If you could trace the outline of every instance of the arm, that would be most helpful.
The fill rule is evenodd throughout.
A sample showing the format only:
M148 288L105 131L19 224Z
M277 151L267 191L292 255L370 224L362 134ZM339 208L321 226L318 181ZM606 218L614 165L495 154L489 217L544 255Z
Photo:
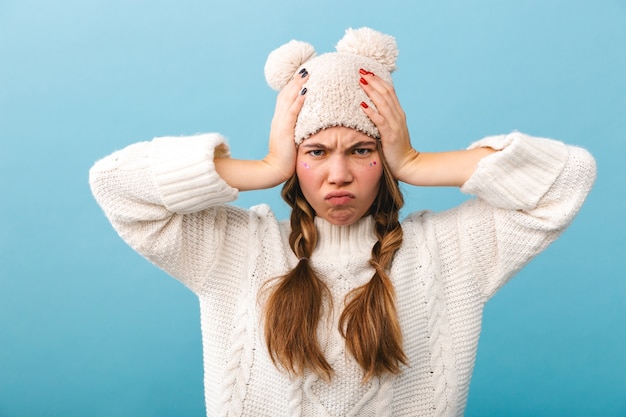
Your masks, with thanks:
M463 150L440 152L416 152L418 151L407 152L403 162L399 164L397 168L392 171L397 179L406 183L417 186L452 186L461 187L473 174L482 158L496 152L494 149L487 147L481 147L469 150ZM384 150L386 156L388 153Z
M262 161L233 160L224 139L220 134L207 134L188 137L165 137L131 145L97 162L90 171L90 184L93 194L117 232L133 249L192 288L200 288L214 260L223 256L219 253L233 247L244 248L247 242L247 212L225 204L237 198L238 191L271 187L290 177L295 169L294 125L304 98L299 92L306 78L296 77L279 95L270 135L270 151Z
M114 228L126 243L149 260L196 291L201 287L214 261L226 245L218 243L246 236L246 214L243 210L224 205L237 197L237 190L230 187L217 175L213 166L214 156L223 156L229 154L223 137L217 134L205 134L188 137L164 137L133 144L96 162L90 171L90 185L94 196Z
M405 114L398 100L393 87L372 74L362 74L367 83L362 82L361 86L375 104L377 110L370 108L362 109L376 125L380 133L384 155L394 177L403 182L417 186L454 186L461 187L470 177L482 158L495 152L493 148L483 147L467 150L426 153L416 151L411 144Z
M532 137L516 132L507 135L488 137L476 142L468 150L436 153L419 153L411 145L405 116L392 86L372 75L363 75L367 82L360 85L376 105L376 109L363 109L378 127L385 156L394 176L401 181L416 185L444 185L459 186L463 192L477 197L451 210L428 216L432 218L441 258L465 271L464 275L472 275L486 300L515 273L557 238L570 223L582 205L594 182L596 173L595 161L587 151L554 140Z
M586 150L550 139L533 137L517 132L506 135L487 137L474 144L469 148L488 146L501 151L482 160L474 173L460 190L476 197L449 211L433 215L437 239L440 243L441 259L448 259L453 265L461 265L466 274L476 282L486 300L534 257L555 241L574 219L591 189L596 177L596 167L594 159Z
M241 191L270 188L280 184L290 178L295 173L296 150L294 139L294 130L297 118L304 101L304 97L302 87L308 78L308 73L305 73L304 77L296 76L278 94L275 110L271 125L268 154L261 160L244 160L228 158L215 158L215 166L218 173L229 185Z

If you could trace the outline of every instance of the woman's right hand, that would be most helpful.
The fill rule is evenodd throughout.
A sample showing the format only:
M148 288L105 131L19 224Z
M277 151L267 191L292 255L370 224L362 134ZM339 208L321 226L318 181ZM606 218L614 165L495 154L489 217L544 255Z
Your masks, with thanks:
M289 179L295 172L297 149L294 141L296 121L305 99L306 89L304 85L308 79L308 73L305 69L301 69L278 94L273 118L271 124L269 139L269 151L264 160L267 164L271 166L282 180L279 183L283 182Z
M242 191L271 188L280 184L291 178L295 172L297 150L295 143L295 126L297 118L305 99L305 92L304 85L308 78L308 73L305 71L295 75L279 93L277 97L274 115L271 124L269 139L269 149L267 155L262 160L241 160L229 158L215 158L214 161L217 172L229 185Z

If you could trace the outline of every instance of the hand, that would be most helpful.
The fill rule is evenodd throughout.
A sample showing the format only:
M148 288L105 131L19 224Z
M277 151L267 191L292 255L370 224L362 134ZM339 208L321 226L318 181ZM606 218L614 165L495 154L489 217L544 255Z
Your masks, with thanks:
M399 180L406 181L408 167L418 158L419 153L412 147L405 114L400 104L393 86L371 73L361 69L361 80L360 85L374 104L376 108L362 106L363 110L379 130L384 156L394 177Z
M295 172L296 159L295 126L297 118L304 101L303 86L308 77L308 73L298 74L281 90L277 97L275 111L271 125L268 154L261 160L244 160L229 158L214 158L214 164L218 173L230 186L242 191L264 189L276 186L289 179Z
M304 102L306 90L303 87L308 78L308 72L304 70L294 76L294 77L278 94L273 118L271 123L271 127L269 141L269 151L264 161L276 170L282 182L290 178L295 172L297 149L294 141L295 133L295 127L298 115Z
M470 150L421 153L415 150L411 144L405 115L393 87L380 78L366 71L361 71L361 86L377 109L362 106L363 110L377 127L381 136L381 142L385 158L394 177L400 181L417 186L462 186L473 173L482 158L496 152L490 148L478 148Z

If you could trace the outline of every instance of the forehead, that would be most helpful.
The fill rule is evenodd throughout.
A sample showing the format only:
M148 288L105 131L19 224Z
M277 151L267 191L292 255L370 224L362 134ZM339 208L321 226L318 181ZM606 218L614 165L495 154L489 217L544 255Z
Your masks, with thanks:
M376 139L375 139L364 133L355 129L341 126L336 127L330 127L320 131L304 140L300 146L304 148L316 147L317 146L322 145L326 147L349 147L355 144L376 144Z

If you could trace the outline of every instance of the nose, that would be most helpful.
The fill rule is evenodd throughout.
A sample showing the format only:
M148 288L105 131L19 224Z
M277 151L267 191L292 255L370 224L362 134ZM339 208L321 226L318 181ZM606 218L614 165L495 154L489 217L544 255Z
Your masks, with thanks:
M350 167L349 162L344 156L334 156L329 165L328 182L332 184L341 186L342 185L348 184L353 181L353 176L352 171Z

